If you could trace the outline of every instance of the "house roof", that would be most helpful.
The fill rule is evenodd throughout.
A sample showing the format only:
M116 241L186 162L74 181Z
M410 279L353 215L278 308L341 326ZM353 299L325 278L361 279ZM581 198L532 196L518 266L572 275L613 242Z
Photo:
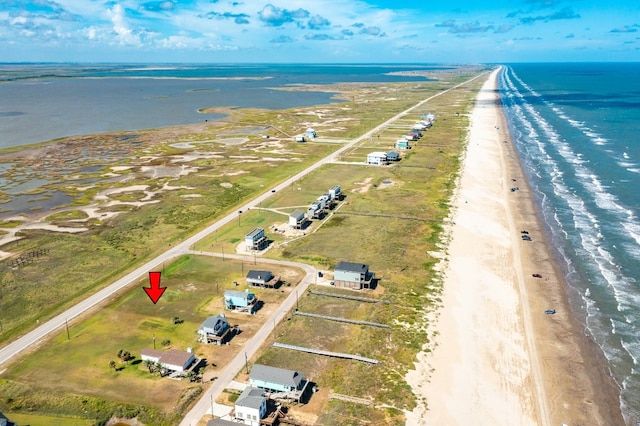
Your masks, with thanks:
M296 371L263 365L258 364L254 364L250 374L250 380L257 380L270 383L283 385L298 388L300 384L304 379L304 376L300 373Z
M262 228L254 228L250 233L246 234L246 237L253 237L257 235L261 232L264 232L264 229Z
M225 290L224 297L227 298L232 298L230 297L245 299L247 300L253 297L255 297L255 294L248 292L244 291L230 290Z
M221 333L225 331L225 329L229 327L229 323L224 314L220 314L208 317L201 325L199 331L211 330L216 333Z
M386 153L384 152L372 152L367 155L369 156L382 157L386 157Z
M238 426L238 423L222 419L213 419L208 421L206 426Z
M272 274L270 271L263 270L249 270L246 277L248 279L269 281L270 278L271 280Z
M300 209L296 209L288 216L292 217L297 218L303 217L305 213L301 210Z
M388 152L387 155L388 158L397 158L399 157L399 153L395 152Z
M175 349L170 349L166 351L156 350L154 349L144 348L141 353L146 356L158 358L158 361L163 364L178 365L184 366L194 355L192 353Z
M263 390L250 386L249 386L244 389L242 393L238 398L235 404L238 406L256 409L259 409L262 405L265 399Z
M354 272L363 273L368 271L368 265L364 264L348 262L340 261L333 270L338 270Z

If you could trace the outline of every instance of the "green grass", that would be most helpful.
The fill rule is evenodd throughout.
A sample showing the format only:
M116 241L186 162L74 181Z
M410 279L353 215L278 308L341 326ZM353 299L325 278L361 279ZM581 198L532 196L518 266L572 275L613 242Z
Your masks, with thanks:
M9 413L4 413L9 419L19 425L42 426L90 426L94 424L94 421L79 418L67 417L48 416L31 414L13 413L7 412Z

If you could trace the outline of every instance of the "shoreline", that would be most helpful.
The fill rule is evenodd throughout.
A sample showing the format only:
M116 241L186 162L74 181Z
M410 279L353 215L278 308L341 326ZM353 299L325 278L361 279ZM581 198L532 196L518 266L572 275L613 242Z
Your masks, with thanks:
M581 424L624 425L619 402L619 389L608 372L602 351L586 335L571 309L565 275L546 234L547 230L529 187L512 140L497 90L497 69L491 75L480 91L471 118L469 136L457 189L452 201L452 213L443 276L442 305L433 321L432 341L418 357L416 368L407 375L407 381L421 401L416 409L407 415L407 424L527 424L536 425ZM528 231L532 241L521 240L521 230ZM556 314L545 314L546 309L554 309Z

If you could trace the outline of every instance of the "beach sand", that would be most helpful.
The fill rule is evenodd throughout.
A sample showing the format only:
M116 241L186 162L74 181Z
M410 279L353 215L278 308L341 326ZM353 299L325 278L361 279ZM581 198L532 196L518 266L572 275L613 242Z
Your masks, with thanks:
M624 425L619 406L618 389L609 375L599 348L584 335L584 329L570 312L564 274L555 258L511 140L500 103L495 70L481 89L472 115L468 144L457 192L452 201L453 212L443 276L444 284L442 306L433 319L432 340L418 357L417 368L406 376L419 400L418 408L407 414L407 425L577 425ZM521 230L527 230L532 241L522 241ZM554 309L556 314L544 314L547 309Z

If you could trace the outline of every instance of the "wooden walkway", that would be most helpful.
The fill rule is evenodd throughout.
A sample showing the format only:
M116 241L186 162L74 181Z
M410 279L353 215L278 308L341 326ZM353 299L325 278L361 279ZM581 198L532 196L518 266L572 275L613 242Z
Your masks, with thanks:
M357 360L363 362L374 364L380 364L380 361L374 359L363 357L358 355L354 355L342 353L333 352L308 348L297 346L278 343L279 342L274 342L271 346L287 349L305 352L320 355L340 358Z
M335 399L365 405L370 406L374 406L374 402L368 399L354 397L346 395L339 394L331 392L329 396L330 399Z
M350 215L363 216L374 217L391 218L407 220L413 220L427 222L438 222L441 220L437 220L412 216L398 215L385 214L379 213L359 212L349 211L342 211L338 212L334 212L334 214L345 215Z
M390 304L390 302L382 299L368 298L357 296L348 295L333 293L323 292L311 290L308 292L312 294L324 296L340 298L358 301L370 303L379 303Z
M365 321L360 321L337 317L328 316L324 315L309 313L299 311L295 311L296 316L297 315L334 321L352 324L361 325L371 326L381 328L391 328L391 326L384 324L377 323Z

